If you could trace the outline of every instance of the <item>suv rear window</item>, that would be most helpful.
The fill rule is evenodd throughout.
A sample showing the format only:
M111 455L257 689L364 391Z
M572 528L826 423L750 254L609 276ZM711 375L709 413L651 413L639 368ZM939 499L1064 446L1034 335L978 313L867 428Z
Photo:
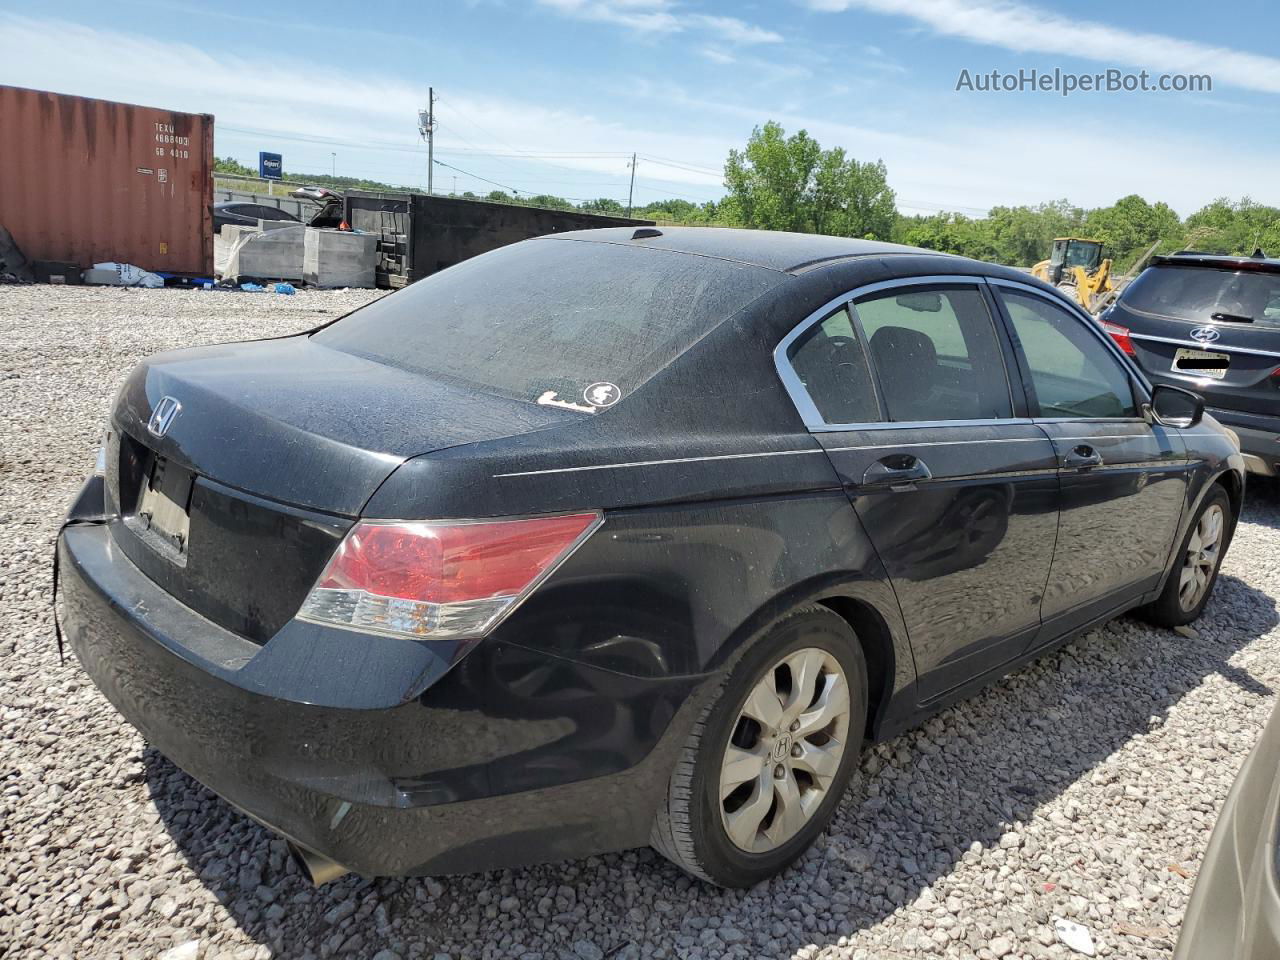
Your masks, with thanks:
M434 274L361 309L314 335L317 341L333 348L432 376L459 379L498 394L530 402L573 402L590 412L632 392L718 324L735 313L785 277L762 267L626 244L542 238L499 248ZM617 387L587 395L588 388L602 384Z
M1249 322L1280 328L1280 273L1255 270L1239 271L1199 266L1162 265L1149 268L1128 287L1121 298L1126 307L1136 311L1184 320L1194 323L1225 322Z

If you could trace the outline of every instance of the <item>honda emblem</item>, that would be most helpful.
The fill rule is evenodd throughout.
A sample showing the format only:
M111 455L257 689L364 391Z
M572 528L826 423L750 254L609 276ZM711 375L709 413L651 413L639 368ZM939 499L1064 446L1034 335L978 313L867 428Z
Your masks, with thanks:
M171 396L164 396L154 407L150 418L147 424L148 431L157 438L163 438L166 434L181 409L181 404Z

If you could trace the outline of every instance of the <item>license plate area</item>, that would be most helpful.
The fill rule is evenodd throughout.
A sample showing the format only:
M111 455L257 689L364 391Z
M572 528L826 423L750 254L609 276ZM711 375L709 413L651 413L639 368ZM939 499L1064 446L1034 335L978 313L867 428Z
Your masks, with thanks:
M126 518L126 524L142 542L174 563L185 567L188 552L190 531L189 508L194 477L192 473L161 457L153 457L144 477L135 511Z
M1172 370L1187 375L1220 380L1224 378L1230 363L1230 355L1187 348L1179 348L1175 354Z

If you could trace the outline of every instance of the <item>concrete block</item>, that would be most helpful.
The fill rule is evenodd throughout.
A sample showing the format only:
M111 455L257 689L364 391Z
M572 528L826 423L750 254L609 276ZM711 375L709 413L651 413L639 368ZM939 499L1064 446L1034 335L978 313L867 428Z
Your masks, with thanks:
M303 268L303 279L307 284L323 287L373 288L375 284L375 269L377 258L377 235L308 227L306 231Z
M253 228L235 227L222 276L237 279L246 278L301 281L303 277L303 256L305 227L299 223L287 228L259 231ZM233 228L224 228L224 234Z

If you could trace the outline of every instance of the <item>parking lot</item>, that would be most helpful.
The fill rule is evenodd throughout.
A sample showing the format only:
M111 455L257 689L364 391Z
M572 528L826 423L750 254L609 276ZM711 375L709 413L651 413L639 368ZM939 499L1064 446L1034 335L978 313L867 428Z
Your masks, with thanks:
M790 872L743 894L702 886L648 850L484 875L402 880L346 878L317 891L303 882L279 841L168 763L114 712L73 661L58 664L50 602L52 543L65 507L89 469L114 392L131 365L148 354L180 346L285 334L306 329L381 295L380 291L303 292L297 295L0 285L2 436L0 440L0 703L6 736L0 740L0 955L10 946L16 956L153 957L177 946L175 957L528 957L600 960L604 957L1073 957L1054 932L1053 919L1068 918L1088 928L1098 955L1121 958L1169 957L1217 810L1273 705L1280 678L1280 486L1257 480L1205 617L1184 634L1118 619L869 753L828 835Z

